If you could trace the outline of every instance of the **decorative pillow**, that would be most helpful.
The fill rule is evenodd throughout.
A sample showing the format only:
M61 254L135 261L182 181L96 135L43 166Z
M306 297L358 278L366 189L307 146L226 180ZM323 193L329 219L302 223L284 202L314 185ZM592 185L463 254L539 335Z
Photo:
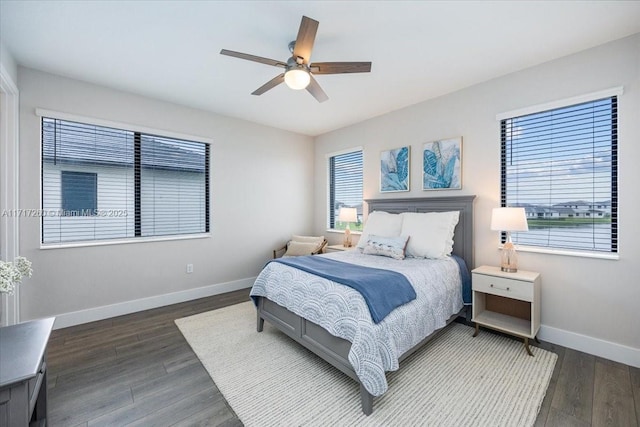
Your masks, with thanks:
M453 242L454 230L459 220L459 211L452 211L448 212L410 213L402 213L403 221L401 234L410 236L406 249L406 256L421 258L443 258L451 254L453 247Z
M316 246L316 248L310 252L316 252L321 247L324 242L324 236L309 236L293 235L291 239L291 242L305 243L314 243Z
M319 244L312 242L300 242L291 240L288 244L286 252L283 256L299 256L310 255L318 249L319 249Z
M401 235L402 221L402 216L398 214L392 214L380 211L375 211L369 214L362 233L357 245L362 251L367 244L370 235L373 235L385 237L397 237Z
M293 235L291 239L293 241L295 241L305 243L322 243L324 240L324 236L309 236Z
M363 254L380 255L389 257L400 260L405 258L405 249L409 236L387 237L373 235L369 235L368 241L363 250Z

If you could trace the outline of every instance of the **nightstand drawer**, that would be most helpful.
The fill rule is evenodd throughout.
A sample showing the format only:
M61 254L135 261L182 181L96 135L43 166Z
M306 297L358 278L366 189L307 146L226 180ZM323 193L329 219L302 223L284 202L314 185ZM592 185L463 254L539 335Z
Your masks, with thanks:
M500 296L527 301L533 301L533 284L529 282L486 275L478 274L473 274L472 285L473 290Z
M46 373L46 363L43 359L39 368L38 372L36 376L28 381L29 414L31 414L33 411L38 399L40 390L42 386L42 382L44 381Z

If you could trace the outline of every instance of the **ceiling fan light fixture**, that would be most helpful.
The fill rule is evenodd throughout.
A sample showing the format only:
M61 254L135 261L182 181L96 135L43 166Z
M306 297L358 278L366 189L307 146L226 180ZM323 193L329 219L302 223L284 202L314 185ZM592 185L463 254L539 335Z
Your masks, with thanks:
M285 72L284 79L288 87L295 90L299 90L304 89L309 85L310 81L310 76L309 72L302 68L293 68Z

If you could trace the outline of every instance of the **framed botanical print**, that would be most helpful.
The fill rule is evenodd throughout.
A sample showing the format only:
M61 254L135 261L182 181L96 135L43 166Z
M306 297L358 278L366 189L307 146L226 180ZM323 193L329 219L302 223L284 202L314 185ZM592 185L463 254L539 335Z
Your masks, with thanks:
M423 147L423 190L449 190L462 188L461 162L462 148L462 137L439 140L425 143Z
M381 152L380 171L380 192L396 192L409 191L410 175L409 171L410 161L410 147L407 146Z

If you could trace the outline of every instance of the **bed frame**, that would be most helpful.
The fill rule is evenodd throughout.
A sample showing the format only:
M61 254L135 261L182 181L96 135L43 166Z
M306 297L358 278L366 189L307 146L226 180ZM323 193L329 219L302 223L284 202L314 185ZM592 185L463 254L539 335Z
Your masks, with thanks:
M257 331L262 332L265 319L278 329L359 383L362 409L367 416L373 412L373 397L360 382L348 359L351 343L346 340L334 336L318 325L297 315L264 297L259 297L257 312ZM427 212L460 211L460 219L455 229L453 253L463 258L469 269L473 269L473 202L475 196L410 198L396 199L373 199L365 200L368 205L369 212L378 211L385 211L390 213L413 212ZM446 328L436 331L401 356L399 360L402 361ZM461 314L457 313L447 320L447 326Z

